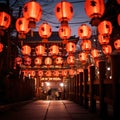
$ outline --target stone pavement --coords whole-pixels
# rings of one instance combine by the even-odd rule
[[[87,110],[85,108],[81,107],[77,104],[71,101],[63,100],[38,100],[21,106],[15,107],[10,110],[3,112],[0,115],[0,120],[101,120],[95,113],[91,113]]]

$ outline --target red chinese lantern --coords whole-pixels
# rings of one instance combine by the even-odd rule
[[[53,76],[58,77],[59,75],[59,71],[57,70],[55,70],[52,72]]]
[[[52,60],[51,57],[46,57],[44,63],[45,61],[45,65],[50,66],[52,64]]]
[[[40,77],[44,76],[43,75],[43,71],[42,70],[38,70],[37,75]]]
[[[68,75],[68,71],[66,70],[62,70],[62,76],[65,77]]]
[[[86,63],[86,62],[88,59],[88,54],[84,52],[80,52],[82,53],[79,53],[79,56],[78,54],[80,62],[82,63]]]
[[[28,70],[22,70],[24,78],[25,77],[29,76],[28,75]]]
[[[105,9],[105,7],[104,0],[86,0],[85,3],[85,11],[88,17],[93,19],[94,18],[101,18],[104,13]]]
[[[37,2],[33,1],[29,1],[31,2],[28,2],[24,5],[23,10],[23,16],[27,19],[29,20],[29,27],[31,28],[35,28],[36,26],[36,21],[37,23],[40,19],[42,15],[42,9],[41,5]]]
[[[70,65],[74,65],[75,61],[75,57],[73,55],[69,55],[67,58],[67,63]]]
[[[91,52],[92,57],[95,59],[99,57],[99,51],[96,49],[92,49]]]
[[[82,40],[81,44],[80,45],[83,51],[90,51],[92,47],[91,41],[89,40]]]
[[[48,23],[44,23],[39,26],[39,30],[38,31],[41,38],[43,38],[43,40],[41,41],[46,42],[47,42],[49,37],[51,36],[52,32],[52,28]]]
[[[114,46],[117,51],[120,52],[120,39],[116,39],[118,40],[114,41]]]
[[[36,57],[34,61],[34,63],[36,66],[40,66],[42,63],[42,58],[40,57]]]
[[[119,27],[120,25],[120,13],[119,12],[117,19]],[[120,0],[119,0],[119,1],[120,1]]]
[[[0,12],[0,29],[4,30],[8,28],[11,22],[11,18],[9,14],[5,12]]]
[[[29,22],[26,18],[22,17],[20,18],[18,18],[16,22],[16,29],[19,34],[19,38],[25,38],[27,33],[28,33],[30,29],[28,27]]]
[[[63,58],[59,56],[59,58],[58,56],[55,60],[55,64],[60,65],[64,64],[63,63]]]
[[[48,69],[45,73],[46,76],[49,77],[52,75],[51,71],[49,70]]]
[[[82,24],[78,29],[78,36],[82,39],[89,39],[90,38],[92,33],[91,29],[88,25],[84,24]]]
[[[25,55],[29,56],[31,52],[31,47],[29,45],[26,45],[22,46],[22,47],[21,51],[23,55]]]
[[[98,40],[101,45],[104,45],[109,43],[110,39],[110,35],[107,34],[103,35],[105,34],[99,34],[98,36]]]
[[[74,77],[75,73],[74,69],[69,69],[69,73],[70,77]]]
[[[112,50],[112,47],[109,45],[103,45],[102,48],[103,53],[107,56],[111,54]]]
[[[0,52],[4,51],[3,50],[3,46],[4,47],[2,43],[0,43]]]
[[[49,51],[50,49],[50,54],[53,55],[58,55],[59,53],[59,47],[57,45],[54,45],[50,46],[50,47]]]
[[[76,50],[76,44],[73,42],[68,42],[66,45],[66,51],[70,54],[75,52]]]
[[[35,47],[35,52],[37,56],[43,56],[45,53],[45,47],[43,45],[39,45]]]
[[[104,20],[105,21],[100,22],[98,26],[98,30],[99,34],[106,35],[106,34],[109,35],[112,33],[112,23],[110,21]]]
[[[24,60],[24,65],[29,66],[30,66],[32,61],[30,57],[25,57]]]
[[[18,57],[15,58],[15,64],[21,66],[22,64],[22,58],[18,56]]]
[[[36,73],[34,70],[29,70],[28,72],[30,76],[31,77],[35,77]]]
[[[58,33],[59,31],[59,37],[64,40],[64,42],[68,41],[66,40],[70,38],[71,34],[71,28],[69,26],[65,25],[64,26],[60,26]]]
[[[73,15],[73,7],[71,3],[64,0],[64,1],[59,2],[55,7],[55,15],[56,17],[60,22],[67,21],[67,22],[72,19]]]
[[[116,0],[119,5],[120,5],[120,0]]]

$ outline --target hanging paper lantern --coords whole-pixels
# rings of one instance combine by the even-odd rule
[[[73,7],[71,3],[66,1],[62,1],[58,3],[55,7],[55,15],[57,19],[61,22],[63,21],[67,21],[67,22],[72,19],[73,15]]]
[[[11,22],[11,18],[9,14],[5,12],[0,12],[0,29],[5,30],[8,28]]]
[[[68,71],[66,70],[62,70],[62,75],[63,77],[67,77],[68,73]]]
[[[54,45],[50,46],[50,54],[53,55],[58,55],[59,53],[59,47],[57,45]]]
[[[120,39],[116,39],[118,40],[114,41],[114,46],[117,51],[120,52]]]
[[[107,56],[111,54],[112,52],[112,47],[109,45],[103,45],[102,48],[103,53]]]
[[[118,24],[120,27],[120,14],[119,12],[117,19]],[[120,0],[119,0],[119,1],[120,1]]]
[[[31,28],[35,28],[36,26],[36,21],[37,23],[40,19],[42,15],[42,8],[40,4],[38,2],[34,1],[29,1],[31,2],[28,2],[24,5],[23,10],[23,15],[28,21],[29,19],[29,27]]]
[[[80,45],[83,51],[90,51],[92,47],[91,41],[89,40],[82,40],[81,44]]]
[[[67,63],[70,65],[74,65],[75,61],[75,56],[71,55],[70,54],[67,58]]]
[[[88,59],[88,54],[84,52],[80,52],[82,53],[79,53],[79,56],[78,54],[80,62],[82,63],[86,63],[86,62]]]
[[[53,76],[58,77],[59,75],[59,71],[57,70],[55,70],[52,72]]]
[[[45,73],[46,76],[49,77],[52,75],[51,71],[49,70],[48,69]]]
[[[42,63],[42,58],[40,57],[36,57],[34,61],[34,63],[36,66],[40,66]]]
[[[88,25],[84,24],[82,24],[78,29],[78,36],[82,39],[89,39],[90,38],[92,33],[91,29]]]
[[[43,75],[43,71],[42,70],[38,70],[37,74],[39,76],[37,77],[42,77]]]
[[[46,23],[44,23],[39,26],[39,30],[38,31],[41,38],[43,38],[42,42],[43,40],[43,42],[47,42],[49,37],[51,36],[52,32],[52,28],[49,24],[45,22]]]
[[[29,56],[31,52],[31,47],[29,45],[26,45],[22,46],[22,47],[21,51],[23,55],[25,55]]]
[[[85,3],[85,11],[88,17],[91,18],[101,18],[104,13],[105,9],[105,7],[104,0],[86,0]]]
[[[116,0],[119,5],[120,5],[120,0]]]
[[[104,45],[109,43],[110,39],[110,35],[107,34],[103,35],[105,34],[99,34],[98,36],[98,40],[101,45]]]
[[[68,42],[66,45],[66,51],[70,54],[75,52],[76,50],[76,44],[73,42]]]
[[[23,75],[24,77],[28,77],[28,70],[22,70]]]
[[[21,66],[22,64],[22,58],[18,56],[18,57],[15,58],[15,64]]]
[[[29,22],[26,18],[22,17],[20,18],[18,18],[16,22],[16,29],[19,34],[19,38],[25,38],[27,33],[28,33],[30,29],[28,27]]]
[[[62,65],[63,63],[63,58],[59,56],[59,58],[58,56],[55,60],[55,64],[58,65]]]
[[[109,35],[112,33],[112,23],[110,21],[104,20],[105,21],[100,22],[98,26],[98,30],[99,34],[106,35],[106,34]]]
[[[47,66],[50,66],[52,64],[52,60],[51,57],[46,57],[44,62],[45,62],[46,67]]]
[[[75,73],[74,69],[69,69],[69,73],[70,77],[74,77]]]
[[[4,47],[2,43],[0,43],[0,52],[4,51],[3,50],[3,46]]]
[[[71,28],[68,26],[67,26],[63,25],[65,26],[60,26],[58,33],[59,31],[59,37],[64,40],[66,40],[70,38],[71,34]]]
[[[29,58],[28,56],[24,58],[24,65],[29,66],[30,66],[32,61],[30,57]]]
[[[43,45],[39,45],[35,47],[35,52],[37,56],[43,56],[45,53],[45,47]]]
[[[99,51],[96,49],[92,49],[91,52],[92,57],[95,59],[99,57]]]
[[[36,73],[34,70],[29,70],[28,72],[30,76],[31,77],[35,77]]]

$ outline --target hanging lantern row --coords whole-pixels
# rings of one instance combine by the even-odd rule
[[[41,78],[42,77],[52,77],[50,76],[55,77],[66,77],[71,76],[72,78],[75,74],[79,73],[78,74],[81,72],[82,72],[84,71],[80,68],[81,69],[73,70],[75,69],[70,69],[56,70],[45,70],[47,71],[43,70],[39,70],[37,71],[33,70],[29,70],[25,69],[27,70],[22,70],[23,74],[23,76],[28,77],[33,77],[37,76]]]

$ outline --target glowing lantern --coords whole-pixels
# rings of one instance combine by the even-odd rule
[[[63,58],[61,57],[57,57],[55,60],[55,64],[60,65],[64,64],[63,63]]]
[[[120,39],[116,39],[118,40],[114,41],[114,46],[117,51],[120,52]]]
[[[95,59],[99,57],[99,51],[96,49],[92,49],[91,52],[92,57]]]
[[[58,77],[59,75],[59,71],[56,70],[52,72],[53,76]]]
[[[68,71],[66,70],[62,70],[62,76],[65,77],[68,75]]]
[[[4,51],[3,50],[3,46],[4,47],[2,43],[0,43],[0,52]]]
[[[28,72],[30,76],[30,77],[34,77],[36,74],[37,73],[33,70],[32,70],[28,71]]]
[[[107,56],[111,54],[112,50],[112,47],[109,45],[103,45],[102,48],[103,53]]]
[[[89,39],[90,38],[92,33],[91,29],[88,25],[84,24],[82,24],[78,29],[78,36],[82,39]]]
[[[25,57],[24,60],[24,65],[29,66],[30,66],[32,61],[30,57]]]
[[[101,18],[104,13],[105,9],[105,7],[104,0],[86,0],[85,3],[85,11],[88,17],[94,19],[95,20],[93,24],[93,25],[97,25],[99,22],[99,18]]]
[[[99,34],[106,35],[106,34],[109,35],[112,33],[112,23],[110,21],[104,20],[105,21],[100,22],[98,26],[98,30]]]
[[[92,46],[91,43],[91,41],[89,40],[82,40],[81,44],[80,44],[83,51],[90,51]]]
[[[98,36],[98,40],[101,45],[104,45],[109,43],[110,39],[110,35],[105,34],[107,35],[99,34]]]
[[[27,33],[28,33],[30,29],[28,27],[29,22],[26,18],[22,17],[20,18],[18,18],[16,22],[16,29],[19,34],[19,38],[25,38]]]
[[[69,69],[69,73],[70,77],[73,77],[75,75],[75,71],[73,69]]]
[[[81,63],[86,63],[86,62],[88,58],[88,54],[84,52],[80,52],[82,53],[79,53],[79,59]]]
[[[11,22],[11,18],[9,14],[5,12],[0,12],[0,29],[4,30],[8,28]]]
[[[67,63],[70,65],[74,65],[75,61],[75,57],[73,55],[69,55],[67,58]]]
[[[35,47],[35,52],[37,56],[41,56],[45,54],[45,47],[43,45],[39,45]]]
[[[26,45],[22,46],[22,47],[21,51],[23,55],[30,55],[31,51],[31,47],[29,45]]]
[[[58,3],[55,7],[55,13],[56,17],[60,22],[67,21],[67,22],[72,19],[73,15],[73,7],[71,3],[66,1],[62,1]]]
[[[15,58],[15,61],[16,65],[20,65],[18,66],[22,65],[22,58],[18,56],[18,57]]]
[[[44,63],[45,61],[45,65],[50,66],[52,64],[52,60],[51,57],[46,57]]]
[[[40,66],[42,63],[42,58],[40,57],[36,57],[34,61],[34,63],[36,66]]]
[[[49,37],[51,36],[52,32],[52,28],[48,23],[44,23],[39,26],[39,31],[38,29],[40,37],[44,39],[41,41],[46,42],[47,42]]]
[[[71,28],[68,26],[67,26],[63,25],[65,26],[60,26],[58,33],[59,31],[59,37],[64,40],[64,42],[68,41],[66,40],[70,38],[71,34]]]
[[[23,71],[23,76],[26,77],[28,76],[28,70],[23,70],[22,73]]]
[[[51,71],[49,70],[48,69],[45,73],[46,76],[49,77],[52,75]]]
[[[40,69],[37,73],[38,76],[41,77],[43,76],[43,71],[41,70]]]
[[[56,45],[52,45],[50,48],[50,54],[53,55],[58,55],[59,53],[59,47]]]
[[[117,19],[119,27],[120,25],[120,13],[119,12]],[[119,0],[119,1],[120,1],[120,0]]]
[[[42,10],[41,5],[37,2],[33,1],[29,1],[31,2],[28,2],[24,5],[23,10],[23,15],[28,21],[29,19],[29,27],[31,28],[35,28],[36,26],[36,21],[37,23],[40,19],[42,15]]]
[[[75,43],[72,42],[68,42],[66,45],[66,51],[70,54],[75,52],[76,51],[76,47]]]
[[[116,0],[119,5],[120,5],[120,0]]]

